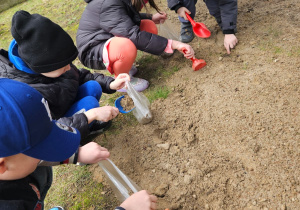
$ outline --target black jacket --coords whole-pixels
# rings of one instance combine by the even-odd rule
[[[138,50],[144,51],[156,55],[160,55],[165,49],[168,43],[166,38],[144,31],[140,31],[139,27],[140,25],[141,19],[148,19],[152,17],[147,14],[138,13],[132,5],[130,0],[85,0],[88,4],[83,13],[79,25],[76,38],[77,47],[79,52],[79,58],[84,65],[90,68],[99,69],[106,69],[102,61],[102,55],[103,47],[106,41],[114,36],[125,37],[129,39],[134,43]],[[89,54],[92,48],[96,48],[97,54]]]
[[[206,4],[209,11],[211,15],[213,15],[216,19],[224,34],[232,34],[236,32],[237,18],[237,0],[203,0]],[[179,8],[184,6],[184,4],[183,0],[168,0],[168,6],[171,10],[175,10],[176,11],[176,13]]]
[[[52,168],[48,166],[39,166],[33,173],[24,178],[17,180],[5,181],[7,180],[0,180],[0,209],[3,210],[44,210],[44,200],[50,187],[51,187],[53,175],[52,172]],[[120,207],[116,207],[116,210],[126,209]]]
[[[0,78],[7,78],[19,81],[27,84],[39,91],[46,100],[47,100],[53,119],[57,119],[61,118],[59,121],[69,126],[74,127],[80,131],[82,138],[84,138],[88,133],[88,125],[86,116],[83,114],[77,114],[69,118],[63,118],[64,114],[68,111],[75,101],[79,86],[86,82],[90,80],[96,80],[101,85],[103,92],[108,93],[113,93],[116,91],[110,89],[109,85],[114,79],[105,75],[97,73],[92,74],[89,70],[83,69],[78,70],[75,65],[71,65],[71,69],[59,77],[57,78],[49,78],[39,74],[29,74],[20,70],[16,69],[14,65],[8,60],[8,54],[6,50],[0,49]]]
[[[52,171],[51,167],[47,167],[43,166],[44,167],[39,167],[31,174],[24,178],[16,180],[6,181],[0,180],[0,210],[40,210],[44,209],[44,200],[47,193],[52,183]]]

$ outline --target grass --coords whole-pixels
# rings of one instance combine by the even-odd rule
[[[49,209],[53,207],[58,205],[62,206],[67,209],[74,210],[87,209],[92,207],[96,207],[98,209],[107,209],[108,206],[112,206],[111,201],[101,195],[106,191],[102,183],[97,181],[93,180],[93,174],[89,170],[88,166],[79,166],[71,165],[69,166],[63,165],[57,167],[53,174],[54,182],[48,193],[47,199],[45,201],[45,209]]]
[[[147,95],[150,102],[151,103],[156,100],[160,98],[165,99],[167,98],[170,92],[169,88],[164,86],[165,87],[155,87],[154,89],[150,89],[150,90]]]
[[[54,181],[49,191],[45,201],[46,209],[57,205],[61,205],[68,209],[110,209],[117,202],[103,193],[104,189],[103,183],[93,180],[93,175],[89,166],[60,165],[62,166],[53,167],[54,175]],[[62,1],[60,0],[28,0],[0,13],[0,48],[7,50],[12,38],[10,31],[12,15],[19,10],[25,10],[32,14],[37,13],[47,17],[59,25],[70,34],[74,41],[80,18],[86,4],[83,0]],[[164,62],[159,57],[150,55],[139,51],[136,61],[141,67],[140,74],[147,79],[155,78],[159,77],[161,81],[178,71],[179,67],[172,66],[167,68],[163,66]],[[139,124],[131,112],[130,114],[120,114],[114,121],[112,127],[101,136],[101,145],[109,148],[109,137],[112,133],[117,136],[123,126],[134,126]],[[168,97],[170,91],[168,87],[156,87],[154,82],[149,89],[143,92],[149,99],[152,102],[160,98],[164,99]],[[120,92],[115,94],[103,94],[101,98],[100,105],[114,105],[114,100],[122,94]],[[73,63],[80,68],[86,68],[77,59]],[[106,75],[111,75],[106,71],[100,71]],[[95,70],[88,69],[93,72]]]
[[[2,12],[0,16],[0,47],[7,49],[12,39],[10,32],[11,24],[11,20],[14,13],[19,10],[24,10],[30,13],[37,13],[45,16],[61,26],[65,30],[70,34],[75,42],[75,37],[81,15],[86,5],[86,3],[82,0],[63,1],[59,0],[28,0],[23,3],[17,5],[7,10]]]
[[[168,77],[172,75],[176,72],[179,71],[179,67],[177,66],[172,67],[169,71],[164,71],[164,69],[161,69],[162,74],[164,77]]]

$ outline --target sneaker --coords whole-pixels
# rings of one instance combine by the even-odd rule
[[[131,76],[131,80],[130,82],[132,86],[133,86],[136,91],[141,92],[146,89],[148,88],[149,84],[150,83],[146,80],[140,78],[132,77]],[[116,91],[120,92],[127,92],[126,89],[127,88],[123,88]]]
[[[187,22],[189,23],[181,23],[181,30],[180,41],[184,43],[188,43],[192,41],[194,39],[194,35],[193,30],[191,23]]]
[[[106,122],[100,121],[95,121],[90,128],[90,133],[89,135],[99,134],[102,133],[110,127],[112,123],[111,119],[110,121]]]
[[[130,78],[131,77],[137,73],[138,72],[137,68],[133,65],[130,70],[129,73]]]
[[[63,207],[59,206],[55,206],[57,207],[54,207],[48,210],[64,210]]]

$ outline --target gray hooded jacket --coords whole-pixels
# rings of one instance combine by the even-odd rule
[[[151,15],[143,13],[138,13],[132,4],[130,0],[84,0],[88,3],[82,15],[77,33],[76,40],[80,61],[87,67],[95,69],[105,69],[102,59],[103,46],[107,40],[115,36],[128,38],[134,43],[138,50],[144,51],[156,55],[162,54],[168,44],[168,40],[166,38],[144,31],[140,31],[139,27],[142,19],[151,19]]]

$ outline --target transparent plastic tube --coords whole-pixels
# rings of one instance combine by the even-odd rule
[[[163,23],[160,23],[159,28],[159,35],[165,37],[165,38],[174,40],[179,41],[180,34],[179,31],[175,31],[175,29],[171,22],[170,23],[168,19]]]
[[[112,189],[113,189],[118,200],[121,202],[125,201],[130,195],[130,194],[135,193],[141,190],[141,188],[122,172],[110,159],[105,160],[101,161],[98,164],[104,172]]]
[[[135,108],[132,112],[133,114],[136,118],[141,124],[146,124],[152,121],[152,115],[149,108],[150,107],[150,103],[148,99],[143,93],[139,92],[136,91],[133,87],[130,82],[126,81],[126,83],[127,93],[132,100],[133,100],[135,107]]]

